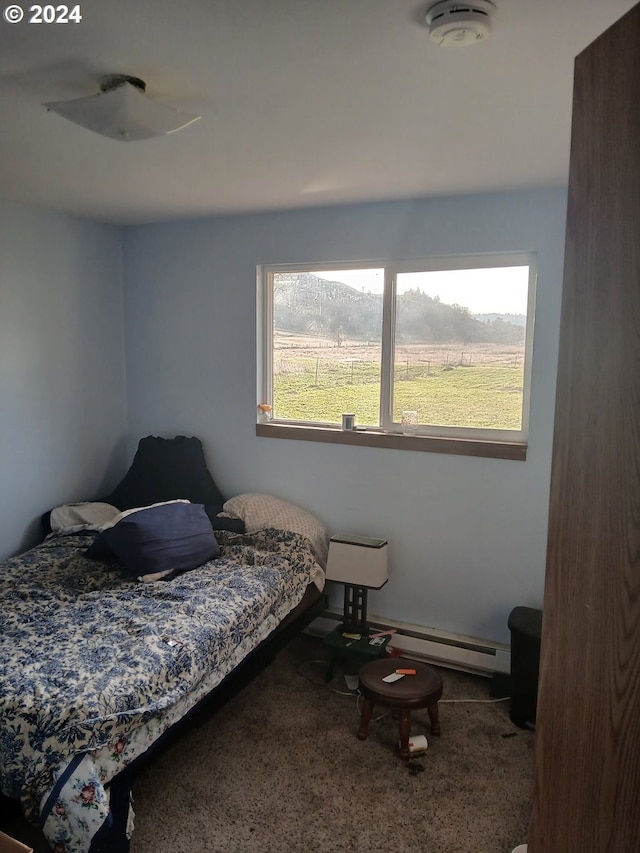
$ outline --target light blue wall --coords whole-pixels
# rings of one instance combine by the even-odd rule
[[[566,194],[562,189],[228,217],[131,228],[125,230],[125,319],[128,371],[129,455],[142,435],[196,434],[203,440],[211,470],[225,495],[258,490],[288,498],[317,513],[333,531],[386,537],[389,541],[391,579],[384,589],[370,595],[370,612],[387,618],[498,641],[508,641],[507,616],[515,605],[542,606],[563,258]],[[256,265],[263,263],[318,262],[492,252],[537,251],[538,281],[529,452],[525,463],[255,437],[256,367]]]
[[[95,497],[126,468],[126,416],[122,300],[122,237],[120,228],[96,224],[0,200],[0,559],[29,547],[39,536],[39,515],[58,503]]]

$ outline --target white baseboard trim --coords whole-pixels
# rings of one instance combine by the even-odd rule
[[[390,642],[391,646],[401,650],[406,656],[454,669],[492,677],[494,673],[508,674],[510,670],[510,646],[508,645],[396,621],[370,615],[367,620],[370,626],[383,630],[395,628],[396,633]],[[322,637],[331,632],[342,619],[342,612],[328,608],[322,616],[315,619],[307,628],[307,634]]]

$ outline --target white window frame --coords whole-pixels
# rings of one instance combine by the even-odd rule
[[[459,451],[467,453],[472,444],[517,445],[525,449],[528,442],[537,269],[535,253],[530,252],[501,253],[395,260],[339,261],[328,263],[280,264],[259,265],[257,269],[257,341],[258,371],[257,375],[258,403],[273,404],[273,275],[279,273],[330,272],[334,270],[384,269],[385,282],[384,286],[381,349],[381,373],[379,426],[359,428],[355,436],[343,436],[343,443],[367,443],[366,436],[384,435],[398,437],[391,446],[402,447],[404,443],[410,449],[442,449],[435,445],[420,447],[420,439],[445,440],[451,447],[451,441],[468,445]],[[403,435],[401,424],[392,420],[393,377],[394,373],[396,283],[398,274],[463,269],[479,269],[512,266],[529,266],[527,317],[525,336],[521,430],[505,430],[429,425],[420,425],[412,436]],[[265,430],[258,430],[259,435],[335,441],[336,435],[327,435],[323,438],[319,433],[343,432],[336,425],[319,422],[274,419]],[[310,435],[286,433],[288,427],[294,429],[307,427],[315,431]],[[502,455],[498,453],[472,453],[472,455]],[[511,457],[507,452],[509,458],[525,458],[525,455]],[[275,432],[272,427],[283,427]],[[361,441],[356,440],[358,436],[365,438]],[[457,452],[449,449],[444,452]]]

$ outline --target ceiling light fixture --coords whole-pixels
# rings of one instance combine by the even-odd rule
[[[177,131],[199,120],[202,116],[185,113],[156,102],[145,94],[146,84],[139,78],[126,75],[109,75],[102,80],[100,92],[94,95],[71,100],[45,103],[44,106],[76,124],[107,137],[121,141],[133,141],[161,136]]]
[[[442,46],[449,47],[466,46],[477,43],[485,39],[491,33],[491,13],[495,11],[496,5],[488,0],[475,0],[465,3],[458,0],[441,0],[429,7],[426,13],[426,22],[429,27],[430,38]]]

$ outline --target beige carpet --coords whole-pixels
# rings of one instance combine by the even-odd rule
[[[460,702],[455,699],[489,700],[490,680],[442,669],[444,693],[440,708],[441,738],[430,737],[427,711],[414,712],[412,734],[426,734],[430,745],[425,755],[406,764],[399,760],[397,723],[382,709],[376,709],[366,742],[356,738],[360,710],[355,695],[345,696],[344,668],[338,669],[330,686],[324,684],[323,649],[320,640],[302,636],[280,653],[276,661],[222,710],[154,760],[134,786],[136,822],[130,853],[343,853],[509,853],[527,838],[534,733],[516,728],[508,718],[508,702]]]

